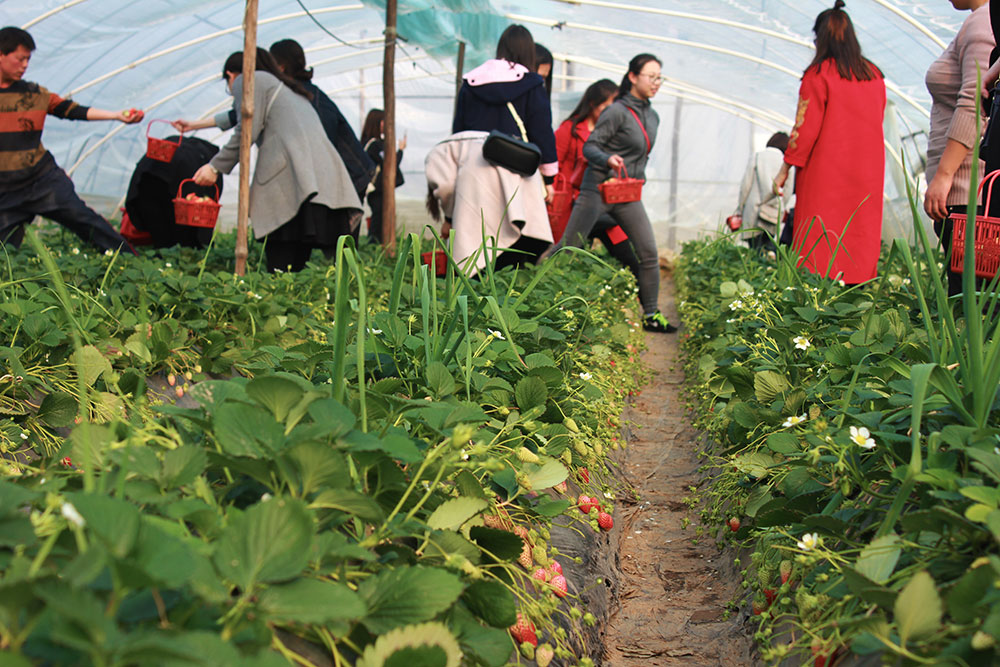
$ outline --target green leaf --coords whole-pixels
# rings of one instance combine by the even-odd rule
[[[436,397],[441,398],[448,396],[454,393],[456,388],[456,384],[451,373],[444,364],[439,361],[435,361],[430,363],[427,367],[426,372],[426,377],[427,385]]]
[[[359,586],[359,593],[368,605],[369,612],[362,622],[372,633],[382,634],[401,626],[431,619],[452,605],[462,591],[462,582],[457,576],[447,571],[416,566],[384,570],[377,575],[364,580]]]
[[[776,453],[787,454],[799,453],[801,450],[798,437],[791,433],[785,432],[777,432],[769,435],[766,440],[767,447]]]
[[[736,283],[731,281],[725,281],[720,284],[719,289],[720,295],[724,298],[730,298],[735,297],[738,292],[738,287]]]
[[[558,501],[544,502],[539,503],[534,509],[537,514],[544,517],[554,517],[562,514],[574,504],[568,500],[556,500]]]
[[[207,456],[205,451],[202,447],[188,446],[183,446],[176,449],[167,451],[164,455],[162,471],[164,487],[174,488],[190,484],[203,472],[207,464]]]
[[[94,533],[104,544],[112,555],[118,558],[123,558],[130,552],[138,537],[140,522],[140,514],[138,508],[127,502],[110,496],[82,493],[67,494],[67,499],[76,509],[86,522],[86,528]]]
[[[143,571],[144,574],[159,585],[169,588],[177,588],[187,582],[196,565],[191,549],[181,539],[170,534],[156,525],[149,517],[143,517],[135,552],[130,562]]]
[[[78,371],[83,380],[87,386],[93,386],[97,379],[104,373],[111,373],[112,369],[111,363],[100,352],[94,345],[85,345],[77,350],[71,355],[70,360]]]
[[[546,385],[540,378],[532,376],[527,376],[520,379],[515,388],[515,399],[518,406],[522,411],[526,411],[536,406],[544,405],[548,396]]]
[[[54,392],[49,394],[44,398],[36,416],[48,426],[55,428],[68,426],[73,423],[78,407],[76,399],[70,394],[62,392]]]
[[[459,533],[454,531],[434,531],[429,537],[428,544],[421,559],[436,560],[435,564],[445,561],[450,555],[457,554],[462,555],[474,564],[479,564],[481,560],[481,552],[479,547],[468,540]]]
[[[763,404],[769,404],[781,394],[789,389],[790,385],[784,376],[774,371],[766,370],[755,373],[754,378],[754,386],[756,398]]]
[[[378,637],[375,642],[367,646],[356,664],[356,667],[458,667],[462,659],[462,654],[459,644],[448,628],[440,623],[426,623],[397,629]]]
[[[988,565],[982,565],[966,572],[952,588],[947,595],[947,603],[949,612],[952,618],[956,623],[963,624],[970,623],[982,614],[978,608],[985,595],[993,590],[997,575],[993,568]]]
[[[997,509],[1000,504],[1000,489],[981,486],[970,486],[959,489],[959,493],[970,499],[988,506],[993,509]]]
[[[341,488],[348,486],[351,480],[350,473],[345,456],[328,446],[313,442],[306,442],[297,445],[288,450],[284,456],[293,463],[298,475],[294,485],[299,487],[302,496],[306,496],[324,487]]]
[[[350,432],[354,427],[357,421],[356,415],[346,407],[334,399],[321,399],[311,403],[308,408],[308,413],[312,418],[315,424],[322,427],[324,434],[332,438],[338,438]]]
[[[768,468],[775,463],[771,455],[761,452],[755,452],[737,457],[733,460],[733,464],[739,472],[758,478],[762,478],[768,474]]]
[[[319,509],[332,509],[342,511],[372,523],[380,522],[383,518],[383,510],[371,497],[349,489],[328,489],[318,494],[310,504],[310,508]]]
[[[466,604],[472,613],[492,627],[505,628],[515,624],[517,619],[517,608],[513,596],[507,588],[501,582],[490,580],[481,580],[471,584],[462,595],[462,599]]]
[[[453,530],[457,529],[468,520],[486,508],[489,504],[486,500],[466,497],[458,497],[446,501],[436,508],[427,521],[428,526],[437,530]]]
[[[900,637],[904,644],[911,639],[917,639],[935,632],[940,626],[943,612],[941,599],[936,589],[935,582],[927,571],[920,571],[913,576],[900,593],[894,605],[895,618]]]
[[[216,409],[213,424],[213,431],[219,444],[225,452],[232,455],[256,458],[266,457],[269,452],[277,452],[284,443],[284,429],[273,416],[257,407],[241,403],[227,402]]]
[[[0,478],[0,516],[17,511],[22,506],[30,502],[39,496],[37,492],[26,489],[4,479]]]
[[[483,489],[482,484],[469,470],[461,470],[455,478],[456,485],[461,495],[485,499],[486,495]]]
[[[499,560],[513,560],[522,554],[523,540],[512,532],[480,526],[475,526],[470,529],[470,538],[483,549],[492,554]]]
[[[994,511],[994,508],[986,505],[976,503],[969,506],[964,513],[965,517],[971,521],[979,523],[985,523],[988,516]]]
[[[290,410],[300,402],[305,392],[295,381],[279,376],[266,376],[255,378],[246,384],[246,392],[249,397],[269,409],[278,423],[284,423]]]
[[[272,621],[322,624],[331,621],[356,620],[364,616],[367,610],[365,604],[357,594],[345,585],[316,579],[300,579],[287,584],[272,586],[262,591],[258,596],[258,607]]]
[[[304,504],[297,499],[275,498],[258,503],[233,520],[220,537],[212,560],[222,576],[239,585],[245,593],[258,582],[278,582],[297,576],[308,563],[314,531],[312,519]]]
[[[860,573],[879,584],[884,584],[892,574],[900,557],[902,549],[900,538],[894,534],[889,534],[875,539],[863,549],[855,565],[856,570]]]
[[[542,457],[542,465],[525,463],[521,469],[527,474],[532,490],[539,490],[553,487],[565,480],[568,476],[568,471],[562,463],[555,459],[547,457]]]

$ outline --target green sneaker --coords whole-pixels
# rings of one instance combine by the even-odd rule
[[[665,316],[659,310],[657,312],[643,317],[643,330],[660,333],[673,333],[677,331],[677,327],[671,325]]]

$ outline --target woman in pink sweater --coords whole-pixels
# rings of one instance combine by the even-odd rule
[[[932,102],[926,173],[928,185],[923,208],[935,222],[935,230],[943,242],[946,252],[950,248],[952,227],[947,218],[951,213],[964,212],[968,204],[971,173],[971,149],[979,137],[976,131],[976,116],[982,112],[976,105],[977,67],[984,72],[988,69],[990,53],[995,44],[990,21],[988,0],[950,0],[957,10],[971,10],[971,14],[943,53],[929,68],[925,80]],[[961,292],[961,276],[948,270],[949,295]],[[980,161],[980,175],[983,166]]]

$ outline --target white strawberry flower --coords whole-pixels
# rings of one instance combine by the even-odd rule
[[[490,335],[499,340],[505,340],[504,336],[503,335],[500,331],[496,331],[491,329],[488,329]]]
[[[733,301],[729,304],[730,310],[734,311],[742,309],[744,306],[743,300],[737,299]]]
[[[821,541],[817,533],[807,533],[802,536],[802,538],[796,545],[798,549],[805,551],[810,551],[821,545]]]
[[[61,514],[68,522],[78,528],[84,527],[85,521],[76,508],[70,502],[64,502],[61,507]]]
[[[812,346],[811,342],[807,338],[803,336],[796,336],[793,340],[796,349],[805,350]]]
[[[850,438],[853,443],[865,449],[870,450],[875,448],[876,444],[869,431],[866,427],[860,427],[851,426],[849,430],[850,432]]]
[[[592,376],[589,372],[583,372],[579,374],[579,376],[581,380],[587,381],[591,380]]]
[[[790,427],[795,426],[807,420],[807,414],[803,414],[798,416],[794,415],[788,417],[782,424],[783,427]]]

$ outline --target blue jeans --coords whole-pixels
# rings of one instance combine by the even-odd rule
[[[25,226],[31,222],[36,215],[51,219],[70,230],[84,241],[92,244],[103,250],[116,250],[120,248],[124,251],[134,253],[129,243],[109,225],[105,219],[85,204],[76,193],[72,181],[60,167],[54,167],[45,171],[24,187],[13,190],[0,190],[0,243],[19,247],[23,239]]]

